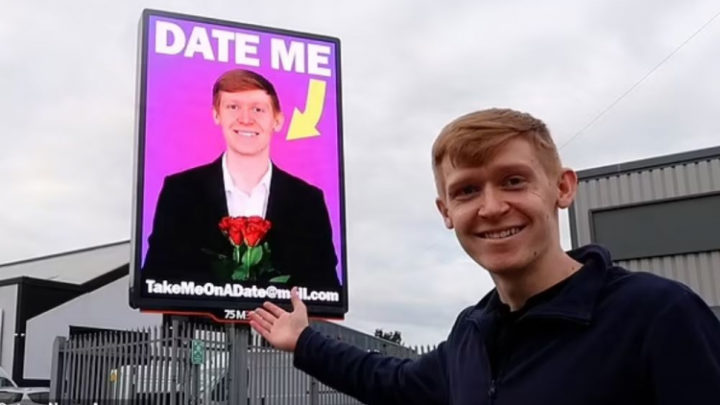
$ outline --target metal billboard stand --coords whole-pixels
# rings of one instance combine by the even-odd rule
[[[246,403],[248,396],[248,382],[249,378],[248,371],[248,345],[250,337],[250,326],[247,324],[230,323],[225,325],[229,348],[228,374],[229,403]]]

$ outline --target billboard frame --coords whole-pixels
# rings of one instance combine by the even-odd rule
[[[333,231],[338,231],[340,240],[338,256],[338,265],[342,267],[340,295],[340,304],[326,305],[310,302],[306,302],[310,316],[334,319],[343,319],[348,309],[348,276],[347,265],[344,160],[341,72],[341,50],[339,38],[310,33],[178,13],[152,9],[144,9],[139,23],[137,70],[136,83],[134,168],[133,181],[132,226],[129,298],[130,306],[144,311],[178,315],[205,315],[219,322],[245,322],[244,314],[237,317],[242,319],[225,320],[221,315],[224,310],[249,310],[252,303],[227,301],[225,305],[219,305],[216,300],[194,301],[192,305],[182,304],[183,298],[155,298],[143,297],[140,272],[142,257],[143,230],[142,221],[144,214],[145,160],[146,138],[148,61],[149,27],[150,17],[163,17],[204,24],[210,24],[237,29],[257,31],[263,33],[289,36],[307,40],[314,40],[332,43],[334,47],[334,72],[337,120],[336,136],[337,140],[339,217],[340,229]],[[276,302],[279,306],[289,309],[289,302]]]

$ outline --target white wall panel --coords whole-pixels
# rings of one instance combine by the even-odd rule
[[[128,290],[129,280],[127,275],[92,292],[77,297],[51,310],[32,318],[27,322],[25,351],[24,378],[29,379],[49,379],[50,375],[53,342],[56,336],[68,336],[69,325],[98,328],[125,330],[160,324],[163,316],[157,314],[145,314],[130,308],[128,302]]]
[[[12,375],[13,356],[14,351],[16,310],[17,304],[17,295],[18,287],[14,283],[13,285],[0,286],[0,308],[3,312],[2,321],[2,330],[0,333],[0,365],[8,374]]]

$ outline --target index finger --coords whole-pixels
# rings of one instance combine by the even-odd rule
[[[262,307],[277,317],[279,317],[283,314],[287,313],[287,312],[278,306],[270,302],[264,302]]]

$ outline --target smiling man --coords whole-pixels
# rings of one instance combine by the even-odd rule
[[[444,127],[432,148],[433,166],[438,195],[436,203],[446,227],[453,230],[464,251],[490,274],[496,287],[475,305],[461,312],[447,339],[433,351],[415,360],[403,360],[366,352],[324,336],[308,326],[305,307],[295,293],[290,314],[268,302],[251,314],[251,325],[276,347],[294,352],[294,364],[329,385],[371,404],[550,404],[555,405],[628,404],[717,404],[720,399],[720,324],[705,303],[685,286],[647,273],[631,272],[613,265],[609,251],[592,245],[568,252],[561,250],[557,212],[571,205],[578,181],[574,172],[561,166],[556,148],[543,122],[524,113],[506,109],[491,109],[464,115]]]
[[[233,257],[233,246],[219,228],[222,217],[263,217],[272,224],[264,240],[269,244],[270,270],[266,274],[290,276],[287,282],[316,289],[339,289],[336,273],[337,258],[333,244],[329,217],[321,190],[282,170],[271,162],[270,144],[272,136],[282,129],[284,121],[278,96],[272,83],[259,74],[244,69],[234,69],[218,77],[212,89],[212,118],[219,127],[226,144],[226,150],[214,162],[166,177],[158,200],[147,254],[141,274],[144,280],[230,283],[232,273],[222,270],[223,257]],[[258,280],[258,284],[270,284],[272,279]]]

